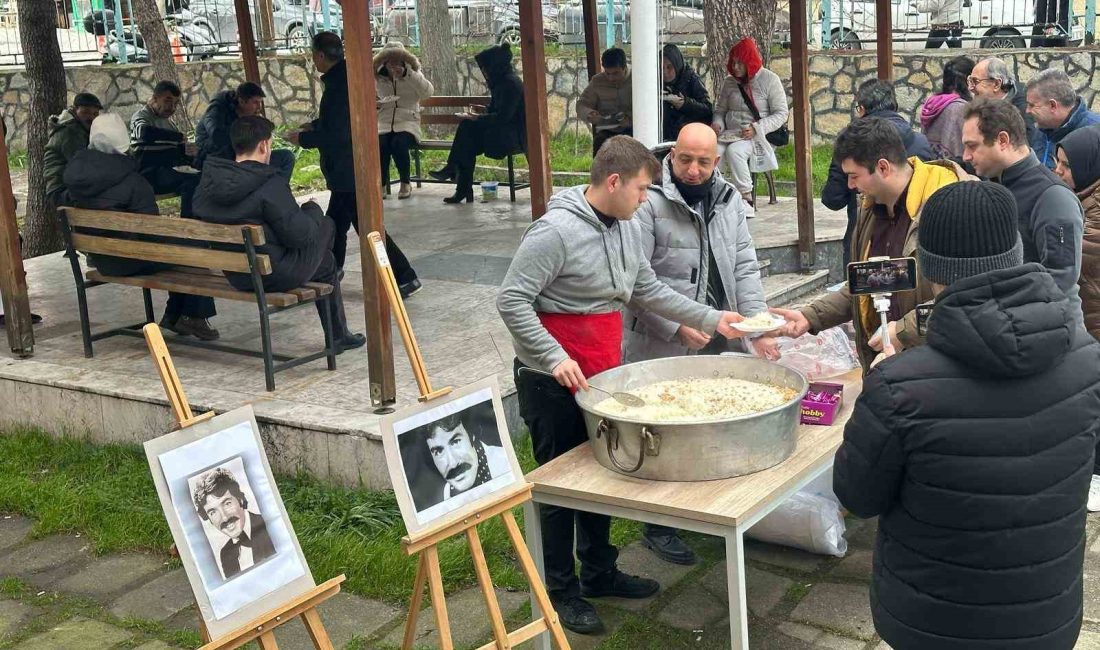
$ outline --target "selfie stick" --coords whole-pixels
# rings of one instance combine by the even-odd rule
[[[880,339],[883,343],[883,351],[889,343],[887,321],[888,323],[888,315],[890,304],[891,293],[884,293],[882,294],[872,294],[873,305],[880,317]]]

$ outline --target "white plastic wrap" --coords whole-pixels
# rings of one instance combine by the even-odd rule
[[[847,541],[844,537],[845,523],[840,510],[839,502],[832,490],[832,470],[826,472],[789,498],[746,532],[747,536],[757,540],[804,550],[813,553],[843,557],[847,550]]]
[[[807,335],[794,339],[783,337],[777,339],[781,357],[777,362],[784,366],[798,371],[805,375],[810,382],[836,376],[861,366],[853,344],[840,326],[823,331],[815,336]]]

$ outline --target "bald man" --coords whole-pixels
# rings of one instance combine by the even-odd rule
[[[747,226],[745,204],[739,192],[718,172],[718,145],[716,133],[706,124],[693,123],[684,125],[673,148],[662,162],[662,177],[649,187],[647,199],[633,216],[641,225],[643,251],[659,280],[689,298],[716,309],[735,311],[747,317],[767,310],[752,237]],[[749,351],[769,359],[779,358],[775,338],[735,339],[729,341],[674,322],[630,304],[624,318],[624,363],[651,359],[696,354],[717,354],[727,351]],[[694,564],[697,558],[672,528],[646,525],[642,542],[663,560],[679,564]]]

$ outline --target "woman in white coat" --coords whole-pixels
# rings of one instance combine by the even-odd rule
[[[405,50],[400,41],[386,44],[373,59],[379,103],[378,125],[381,160],[382,185],[388,192],[390,163],[391,157],[397,168],[401,183],[398,198],[405,199],[411,195],[410,168],[410,150],[420,139],[420,102],[432,96],[434,90],[433,86],[420,71],[420,63],[416,56]]]
[[[712,126],[719,136],[720,146],[725,145],[723,158],[728,161],[731,181],[749,206],[748,216],[752,215],[752,183],[751,172],[769,171],[778,167],[773,148],[767,137],[774,132],[786,133],[785,129],[789,111],[785,89],[778,75],[763,67],[763,60],[753,38],[744,38],[732,47],[727,62],[728,75],[723,82],[716,102]]]

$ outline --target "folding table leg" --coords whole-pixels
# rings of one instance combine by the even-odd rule
[[[539,517],[538,504],[529,499],[524,505],[524,519],[526,543],[541,579],[545,582],[545,566],[541,527],[541,521]],[[549,632],[545,632],[538,635],[534,640],[536,650],[551,650],[551,641]],[[532,618],[547,615],[539,608],[537,600],[532,591],[531,602]]]
[[[733,529],[725,536],[730,629],[731,637],[731,649],[736,650],[748,650],[749,646],[743,536],[741,529]]]

